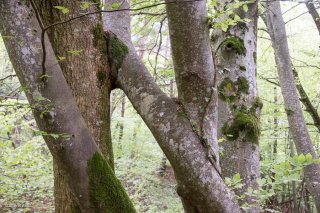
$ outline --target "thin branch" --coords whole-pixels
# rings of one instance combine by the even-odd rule
[[[11,77],[16,77],[16,75],[9,75],[5,77],[0,79],[0,81],[3,81]]]

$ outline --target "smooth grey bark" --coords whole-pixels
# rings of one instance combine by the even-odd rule
[[[226,32],[219,29],[215,29],[211,38],[215,64],[217,71],[218,91],[219,95],[218,104],[218,139],[224,139],[221,145],[223,154],[221,158],[222,177],[231,177],[237,173],[239,173],[244,185],[241,189],[236,190],[236,193],[239,197],[244,195],[248,188],[258,189],[257,180],[260,176],[259,153],[259,121],[261,105],[258,95],[256,77],[257,19],[257,3],[248,4],[248,11],[245,11],[240,8],[233,12],[243,19],[249,19],[250,23],[238,22],[235,26],[230,26]],[[249,205],[250,212],[259,212],[259,207],[256,196],[247,196],[243,199],[239,200],[240,205]],[[230,1],[221,1],[217,7],[222,8],[231,3]],[[224,22],[223,17],[220,21]]]
[[[282,15],[279,1],[266,2],[267,9],[264,15],[264,20],[268,29],[268,32],[271,38],[273,48],[279,77],[279,81],[284,101],[291,133],[297,150],[298,154],[306,154],[310,153],[315,160],[318,157],[316,153],[309,134],[300,104],[295,84],[288,45],[285,24]],[[320,164],[312,164],[304,168],[304,176],[305,176],[308,189],[313,197],[318,210],[320,211]]]
[[[318,31],[320,35],[320,19],[319,12],[318,14],[316,7],[315,9],[315,4],[314,6],[315,1],[309,0],[307,0],[306,3],[305,3],[309,13],[312,17],[315,24],[318,30]]]
[[[186,212],[240,212],[239,206],[233,197],[232,193],[228,190],[219,174],[214,167],[208,158],[208,150],[203,145],[198,135],[194,130],[190,121],[184,114],[185,112],[182,105],[174,101],[162,92],[138,56],[131,41],[130,34],[130,19],[129,12],[106,13],[104,19],[105,30],[114,32],[127,46],[129,51],[117,73],[116,84],[124,91],[131,102],[151,131],[173,167],[177,181],[178,187],[177,191],[183,201]],[[213,74],[212,57],[210,53],[210,44],[208,39],[207,30],[198,35],[194,31],[192,42],[199,42],[200,47],[207,45],[204,52],[198,51],[204,56],[199,56],[204,64],[206,64],[208,80],[191,75],[198,83],[189,86],[197,90],[194,86],[200,84],[202,79],[205,86],[200,88],[210,89],[204,92],[207,97],[212,92]],[[182,9],[184,14],[184,19],[178,17],[181,22],[180,24],[186,28],[190,27],[183,22],[192,19],[194,26],[205,25],[205,18],[206,10],[204,1],[192,2],[180,3],[177,12]],[[199,113],[200,109],[194,110],[192,104],[186,106],[190,111],[192,117]],[[172,3],[168,9],[171,14],[167,17],[174,20],[173,10],[178,8]],[[193,98],[200,98],[199,102],[204,100],[203,94],[199,97],[190,95],[185,99],[194,103]],[[129,1],[123,1],[122,8],[129,8]],[[106,5],[112,5],[116,0],[107,0]],[[186,44],[182,44],[180,51],[185,52]],[[193,63],[199,65],[199,70],[203,69],[195,59]],[[192,65],[191,61],[187,62],[185,58],[186,66]],[[199,47],[193,43],[188,43],[194,48]],[[186,33],[181,39],[185,41],[187,35]],[[203,26],[196,30],[206,30]],[[189,34],[192,35],[193,29],[189,29]],[[184,73],[184,78],[187,78],[188,73]],[[194,37],[199,36],[197,41]],[[191,48],[190,51],[197,51]],[[187,52],[188,57],[192,56]],[[200,121],[195,116],[196,121]],[[208,60],[204,61],[206,56]],[[186,29],[178,29],[184,31]]]
[[[0,21],[0,33],[11,38],[4,40],[9,56],[22,86],[25,88],[25,92],[40,130],[46,132],[44,138],[47,145],[56,162],[66,178],[67,182],[73,193],[75,199],[80,208],[81,212],[91,213],[109,210],[109,206],[127,210],[122,212],[135,212],[129,199],[120,183],[116,178],[111,168],[103,158],[88,129],[78,109],[70,89],[67,84],[47,36],[45,36],[46,56],[47,54],[45,67],[46,73],[49,77],[46,83],[41,79],[42,73],[41,61],[42,63],[41,31],[38,21],[32,8],[29,1],[13,0],[5,0],[0,3],[0,13],[2,17]],[[95,189],[99,189],[101,196],[108,194],[110,196],[104,203],[95,193]],[[62,137],[55,139],[49,135],[52,134],[66,134],[70,135],[70,139],[66,139]],[[104,182],[97,181],[102,179]]]

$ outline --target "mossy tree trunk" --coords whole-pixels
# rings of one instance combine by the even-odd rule
[[[43,49],[41,45],[41,30],[33,8],[29,1],[13,0],[5,0],[0,2],[0,12],[2,15],[0,22],[0,33],[3,35],[9,35],[11,39],[4,40],[11,61],[21,84],[25,91],[40,130],[46,132],[45,141],[65,181],[72,192],[72,200],[76,202],[73,209],[60,210],[66,212],[84,212],[88,213],[103,212],[135,212],[131,202],[120,183],[116,178],[112,168],[102,155],[90,131],[81,115],[71,90],[66,81],[50,42],[46,35],[44,40],[46,57],[46,61],[44,69],[41,65],[43,53]],[[50,136],[50,134],[67,134],[69,138],[63,137],[56,138]],[[42,78],[44,73],[49,76],[46,81]]]
[[[289,51],[287,38],[284,19],[283,18],[279,1],[271,1],[266,3],[266,10],[263,18],[266,24],[272,43],[279,77],[279,81],[286,111],[291,134],[297,150],[298,154],[311,154],[314,159],[318,157],[308,131],[300,103],[292,70],[292,64]],[[320,164],[312,164],[304,168],[304,175],[306,180],[307,188],[313,197],[318,210],[320,211]]]
[[[218,104],[218,136],[221,141],[222,152],[221,163],[222,173],[223,177],[232,177],[239,172],[244,186],[236,191],[238,196],[243,196],[249,187],[253,189],[257,189],[257,179],[260,175],[259,156],[259,114],[262,107],[257,93],[256,76],[256,51],[257,37],[256,33],[257,27],[257,3],[247,4],[249,10],[245,12],[241,8],[233,12],[243,19],[249,19],[249,22],[239,22],[234,26],[230,26],[225,33],[221,30],[215,30],[211,38],[214,56],[214,60],[217,71],[218,91],[219,95]],[[250,205],[250,212],[259,212],[257,198],[249,196],[244,197],[246,198],[239,200],[240,204],[246,204]],[[227,1],[217,6],[219,8],[234,3]]]
[[[106,44],[103,35],[101,14],[97,14],[66,23],[53,27],[48,31],[48,35],[54,50],[57,56],[66,58],[59,63],[69,86],[71,89],[81,113],[95,141],[113,169],[113,159],[110,129],[110,96],[111,86],[106,54],[104,50]],[[74,17],[79,16],[81,11],[80,9],[81,1],[58,0],[44,1],[37,0],[36,3],[38,10],[41,14],[42,20],[45,26]],[[69,212],[76,207],[69,189],[59,168],[54,164],[55,188],[55,212],[60,213]],[[69,13],[65,14],[55,8],[55,6],[62,6],[69,9]],[[98,9],[98,5],[94,5],[89,9],[93,11]],[[80,54],[72,54],[71,51],[81,51]]]

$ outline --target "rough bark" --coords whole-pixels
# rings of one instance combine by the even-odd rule
[[[113,169],[113,158],[110,128],[110,118],[109,114],[110,106],[110,95],[111,87],[109,73],[109,69],[107,65],[106,56],[105,52],[101,51],[105,48],[105,43],[103,35],[101,14],[86,17],[53,27],[48,30],[48,35],[56,55],[67,58],[59,63],[68,84],[71,89],[81,113],[95,141]],[[74,17],[79,16],[80,1],[56,0],[48,1],[38,0],[36,3],[38,10],[41,14],[42,21],[46,27],[54,23]],[[64,178],[62,177],[58,167],[54,164],[55,188],[55,210],[57,213],[62,212],[68,212],[75,207],[75,203],[68,198],[72,198],[71,193],[64,182]],[[58,5],[63,6],[69,9],[69,14],[64,14],[53,7]],[[80,55],[73,55],[69,53],[73,50],[81,50]],[[91,10],[98,9],[97,5],[91,7]]]
[[[320,18],[319,14],[316,9],[314,3],[317,1],[307,0],[306,3],[305,3],[309,13],[312,17],[315,24],[318,30],[318,31],[320,35]]]
[[[195,65],[199,72],[203,72],[203,76],[197,77],[197,73],[186,73],[180,72],[184,80],[188,80],[187,74],[196,81],[190,85],[197,92],[187,89],[193,94],[188,94],[180,91],[182,101],[189,102],[190,104],[184,103],[184,106],[174,101],[161,91],[146,68],[140,60],[131,42],[130,35],[130,17],[128,12],[118,12],[105,14],[105,27],[107,31],[111,31],[115,34],[126,44],[128,52],[116,74],[116,85],[123,89],[129,99],[137,111],[143,119],[151,131],[170,162],[175,172],[178,185],[178,193],[182,199],[186,212],[240,212],[239,207],[232,194],[224,184],[222,179],[208,158],[208,149],[204,147],[187,114],[188,112],[197,123],[201,123],[196,114],[204,115],[203,113],[193,105],[195,102],[194,98],[199,98],[197,108],[202,103],[206,103],[204,106],[208,105],[204,97],[210,98],[212,93],[213,79],[214,74],[213,70],[212,59],[207,31],[205,14],[206,14],[205,2],[200,1],[198,2],[181,2],[176,5],[172,4],[168,5],[168,16],[171,27],[171,34],[178,26],[183,33],[180,35],[182,40],[189,43],[182,43],[180,51],[185,52],[191,60],[183,59],[187,66]],[[204,51],[199,51],[199,58],[195,59],[187,51],[197,51],[198,46]],[[196,27],[196,33],[192,28],[187,33],[185,28],[189,28],[190,22]],[[208,129],[209,123],[213,129],[213,123],[208,121],[204,126]],[[177,27],[173,19],[179,18],[180,22]],[[128,1],[124,1],[122,8],[128,7]],[[176,12],[185,17],[178,17],[172,12]],[[107,1],[107,6],[117,1]],[[175,66],[179,69],[179,62],[175,62]],[[193,36],[192,43],[190,43],[189,36]],[[179,56],[175,55],[175,60],[180,60]],[[200,96],[195,95],[200,94],[200,90],[205,93]],[[214,113],[211,110],[208,111],[213,117]],[[203,67],[199,66],[201,61],[204,65]],[[201,80],[204,85],[200,86]],[[184,112],[184,108],[189,109]],[[194,88],[195,85],[200,88]],[[193,48],[188,47],[189,44]],[[208,78],[204,80],[204,76]]]
[[[41,65],[42,60],[41,33],[40,27],[29,1],[13,0],[5,0],[0,3],[0,12],[2,15],[0,22],[0,31],[2,35],[12,36],[12,38],[4,40],[11,60],[21,84],[24,88],[40,130],[47,132],[44,138],[56,162],[67,181],[77,205],[80,209],[74,209],[71,211],[82,212],[102,212],[106,211],[113,212],[119,211],[124,212],[136,212],[120,183],[116,178],[112,169],[102,155],[83,119],[72,95],[71,91],[66,82],[47,36],[45,37],[46,55],[45,73],[50,76],[45,83],[42,78],[43,72]],[[53,133],[56,134],[68,134],[70,138],[59,137],[57,140],[49,135]]]
[[[257,26],[257,3],[248,4],[248,11],[246,12],[241,9],[233,12],[242,19],[246,18],[252,20],[247,23],[239,22],[234,26],[230,26],[226,32],[216,29],[211,37],[217,74],[219,98],[218,103],[218,137],[224,141],[221,144],[223,153],[221,160],[222,175],[225,177],[231,177],[239,172],[244,187],[236,191],[237,196],[241,196],[246,192],[248,188],[257,189],[257,179],[260,175],[259,156],[259,117],[261,105],[257,92],[256,77],[256,48],[257,38],[256,34]],[[257,201],[255,197],[248,196],[238,202],[241,204],[248,204],[250,207],[250,212],[259,212]],[[231,2],[222,0],[217,7],[223,7]]]
[[[305,155],[310,153],[315,160],[318,156],[317,156],[309,134],[300,104],[294,80],[290,56],[286,34],[285,24],[282,15],[279,1],[272,2],[267,2],[266,7],[267,9],[265,13],[264,19],[268,29],[268,32],[271,38],[279,77],[279,81],[284,102],[290,129],[298,154],[303,154]],[[320,164],[312,164],[304,168],[304,176],[305,176],[308,189],[315,201],[318,211],[320,211]]]

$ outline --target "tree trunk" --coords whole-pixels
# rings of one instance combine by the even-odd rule
[[[217,164],[218,154],[215,112],[216,103],[214,79],[214,71],[207,26],[206,7],[204,1],[186,2],[175,1],[167,4],[167,10],[176,77],[178,86],[180,103],[174,101],[162,92],[136,53],[130,37],[130,17],[128,11],[105,14],[105,29],[114,33],[128,47],[123,50],[128,52],[122,63],[121,69],[115,71],[115,77],[116,85],[123,89],[129,99],[151,131],[170,162],[175,172],[178,186],[178,193],[182,199],[186,212],[230,212],[235,213],[240,211],[239,204],[233,199],[233,195],[227,188],[219,174],[219,168]],[[107,7],[118,1],[109,0],[105,2]],[[128,8],[128,2],[124,1],[121,8]]]
[[[240,9],[234,12],[242,19],[251,19],[248,23],[239,22],[234,26],[230,26],[226,32],[219,30],[215,30],[212,37],[212,41],[215,64],[217,70],[218,88],[219,97],[218,104],[218,138],[223,138],[225,142],[221,142],[223,154],[221,158],[222,177],[231,177],[237,173],[239,173],[244,185],[241,189],[236,190],[236,194],[240,197],[246,192],[248,188],[257,189],[258,187],[256,180],[260,177],[259,152],[259,137],[260,133],[259,126],[259,122],[260,112],[262,105],[258,96],[256,80],[256,48],[257,38],[256,34],[257,26],[257,3],[248,4],[248,12]],[[250,212],[259,212],[257,198],[252,196],[247,196],[243,199],[239,200],[240,205],[249,205]],[[229,1],[222,3],[219,7],[224,7]]]
[[[279,1],[272,2],[267,2],[266,6],[267,8],[264,18],[270,36],[272,41],[279,78],[279,82],[284,100],[287,116],[291,132],[298,154],[303,154],[305,155],[310,153],[316,160],[317,156],[308,131],[303,115],[295,85],[288,45],[286,33],[285,24],[282,15]],[[314,198],[318,211],[320,211],[320,164],[312,164],[304,168],[304,173],[308,189]]]
[[[40,130],[45,132],[44,138],[61,172],[72,192],[73,199],[76,203],[77,208],[69,211],[90,213],[97,212],[135,212],[135,211],[127,195],[120,183],[116,178],[112,169],[101,154],[99,148],[95,143],[88,128],[87,128],[73,97],[71,91],[66,82],[47,36],[44,37],[46,60],[44,71],[41,65],[43,53],[43,49],[41,45],[41,29],[38,22],[39,16],[36,16],[30,2],[17,0],[5,0],[0,3],[0,12],[2,15],[0,22],[0,31],[2,35],[12,36],[12,39],[5,40],[5,44],[11,60],[22,86],[23,86]],[[43,78],[44,73],[50,77],[45,82]],[[59,135],[58,139],[51,134]]]
[[[312,103],[303,86],[300,81],[298,73],[295,69],[295,68],[292,69],[295,80],[295,84],[298,92],[300,96],[300,100],[301,102],[305,107],[305,111],[308,112],[312,119],[315,127],[319,130],[317,131],[320,132],[320,117],[316,108]]]
[[[111,88],[110,79],[108,76],[109,70],[106,58],[106,54],[102,51],[105,47],[105,41],[103,35],[101,14],[89,16],[74,21],[53,27],[48,31],[48,35],[56,55],[67,58],[59,63],[68,84],[71,89],[81,113],[94,139],[101,151],[108,161],[110,166],[114,168],[110,128],[110,94]],[[41,14],[42,20],[45,26],[73,17],[79,16],[80,1],[56,0],[50,1],[37,1],[37,6],[38,10]],[[71,193],[64,181],[64,177],[60,176],[61,172],[58,167],[54,164],[55,188],[55,211],[58,213],[68,212],[75,207],[75,202],[72,201]],[[53,7],[58,5],[64,6],[70,10],[67,15]],[[80,55],[71,54],[70,51],[81,50]],[[97,4],[90,9],[93,10],[98,9]]]
[[[317,1],[307,0],[306,3],[305,3],[309,13],[312,17],[317,28],[320,35],[320,18],[319,14],[316,9],[314,3]]]

